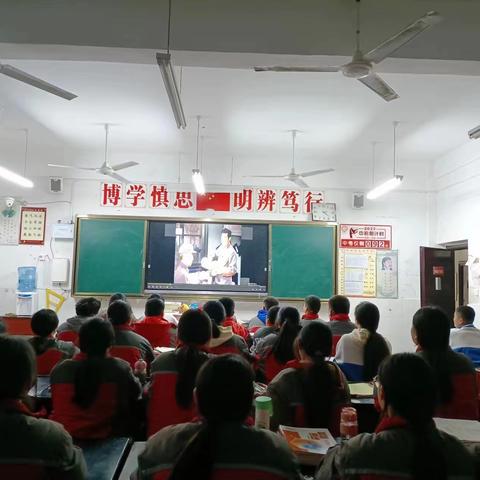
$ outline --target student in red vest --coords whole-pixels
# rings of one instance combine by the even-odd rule
[[[164,303],[162,299],[158,298],[149,298],[145,304],[145,315],[143,319],[133,324],[133,329],[138,333],[146,338],[154,348],[159,346],[168,347],[173,347],[176,345],[177,329],[176,325],[170,322],[164,318]]]
[[[61,341],[55,338],[55,333],[59,323],[58,315],[52,310],[48,309],[41,309],[32,315],[31,324],[31,328],[35,336],[28,339],[37,356],[37,372],[41,375],[48,375],[55,364],[62,360],[73,357],[78,350],[72,342]]]
[[[438,307],[423,307],[416,312],[413,318],[412,331],[412,338],[418,349],[418,355],[425,359],[434,371],[439,388],[439,404],[435,416],[450,418],[478,420],[478,404],[476,378],[473,363],[464,355],[452,351],[449,345],[450,327],[450,321],[446,314]]]
[[[321,300],[318,296],[312,295],[308,295],[304,300],[304,312],[300,323],[303,326],[307,325],[311,320],[318,320],[316,321],[322,320],[319,318],[319,314],[321,307]]]
[[[240,336],[244,339],[248,346],[250,346],[252,342],[251,337],[247,329],[236,320],[235,315],[235,304],[233,299],[229,297],[223,297],[218,300],[224,306],[226,313],[226,318],[223,324],[226,327],[231,326],[233,333]]]
[[[145,450],[139,457],[136,478],[143,480],[163,479],[178,480],[240,479],[297,480],[301,479],[297,461],[284,440],[272,432],[247,426],[245,423],[251,411],[253,400],[253,371],[239,355],[223,355],[210,359],[201,369],[196,379],[195,398],[202,421],[194,423],[187,423],[166,427],[151,437],[147,442]]]
[[[210,317],[212,324],[212,337],[209,343],[208,348],[209,352],[215,354],[234,353],[241,354],[248,358],[250,357],[247,346],[243,338],[233,333],[232,327],[223,325],[226,317],[225,307],[218,301],[207,301],[203,306],[203,311]]]
[[[296,340],[296,359],[287,363],[287,368],[281,371],[270,383],[268,387],[268,395],[273,399],[273,415],[271,425],[275,429],[280,425],[286,425],[300,427],[309,427],[328,428],[334,436],[339,436],[340,413],[342,408],[350,403],[349,388],[345,377],[340,369],[335,363],[328,362],[324,359],[330,356],[332,345],[332,335],[329,327],[320,322],[309,322],[300,332]]]
[[[51,373],[52,402],[53,410],[51,418],[63,425],[75,439],[98,439],[131,434],[134,429],[134,413],[141,390],[140,384],[134,375],[128,363],[120,359],[107,356],[114,339],[114,332],[109,322],[97,317],[89,321],[80,329],[79,338],[81,353],[72,360],[67,360],[57,365]]]
[[[437,429],[433,421],[436,399],[436,387],[433,372],[423,359],[414,354],[404,353],[388,357],[380,366],[377,384],[377,399],[382,411],[382,419],[373,434],[363,433],[330,450],[326,455],[316,475],[314,480],[332,480],[397,479],[402,478],[416,480],[466,480],[474,478],[474,459],[465,446],[456,438]]]
[[[114,341],[112,347],[111,355],[127,360],[133,369],[136,361],[140,358],[144,360],[149,366],[154,358],[153,350],[148,340],[134,332],[131,325],[132,315],[132,310],[130,305],[126,302],[117,299],[108,307],[107,314],[109,320],[112,324],[114,329]]]
[[[87,474],[85,464],[81,450],[73,445],[71,437],[60,424],[48,420],[35,418],[23,401],[28,391],[35,382],[35,353],[29,344],[23,339],[1,336],[0,341],[0,410],[0,478],[5,479],[53,478],[69,480],[83,480]]]
[[[93,297],[86,297],[88,298],[83,298],[77,301],[75,306],[76,316],[68,319],[58,327],[57,331],[61,339],[63,334],[67,333],[78,334],[79,330],[84,323],[98,314],[102,303],[97,299]]]
[[[205,351],[212,335],[212,326],[211,321],[207,314],[199,310],[187,310],[180,318],[178,326],[178,346],[176,350],[171,352],[160,354],[151,365],[151,384],[149,390],[148,417],[148,437],[166,426],[190,421],[197,415],[194,403],[193,392],[197,374],[201,366],[209,359]]]
[[[256,316],[251,319],[248,323],[248,327],[249,331],[255,333],[257,329],[262,328],[266,325],[267,313],[271,307],[279,305],[279,301],[274,297],[267,296],[263,301],[263,307],[258,311]]]

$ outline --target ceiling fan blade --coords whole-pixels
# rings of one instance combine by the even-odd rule
[[[365,59],[374,63],[378,63],[412,40],[424,31],[442,21],[442,17],[435,11],[432,11],[425,14],[425,15],[409,25],[392,37],[386,40],[365,55]]]
[[[127,179],[116,173],[113,172],[107,175],[123,183],[131,183]]]
[[[302,177],[306,177],[313,176],[326,173],[332,172],[335,170],[332,168],[327,168],[329,169],[324,169],[311,171],[305,172],[300,173],[300,174]]]
[[[78,96],[67,91],[27,73],[10,65],[2,64],[4,65],[0,65],[0,73],[32,86],[38,88],[47,92],[68,100],[72,100]]]
[[[309,186],[301,177],[297,177],[294,179],[289,180],[291,181],[297,185],[298,186],[302,188],[308,188]]]
[[[96,171],[99,169],[92,167],[80,167],[67,165],[55,164],[48,163],[47,165],[50,167],[59,168],[73,169],[78,170],[92,171]]]
[[[111,166],[112,170],[117,171],[128,168],[134,166],[139,165],[138,162],[132,161],[128,161],[130,162],[126,162],[119,164],[118,164]]]
[[[386,102],[399,98],[399,95],[380,77],[376,73],[371,73],[371,74],[358,80],[384,99]]]
[[[267,71],[278,72],[321,72],[338,72],[341,68],[337,66],[311,67],[294,67],[272,66],[271,67],[265,66],[261,66],[259,67],[257,66],[253,68],[257,72],[263,72]]]
[[[243,178],[285,178],[285,175],[245,175],[247,176],[243,176]]]

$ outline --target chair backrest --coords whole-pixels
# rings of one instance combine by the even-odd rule
[[[332,349],[331,356],[335,356],[336,354],[336,348],[339,341],[342,335],[333,335],[332,340]]]
[[[60,476],[51,476],[50,472],[47,472],[45,468],[41,465],[31,464],[26,463],[24,464],[0,464],[0,478],[5,479],[17,479],[21,480],[25,479],[32,480],[46,480],[56,478],[60,478]]]
[[[181,408],[176,402],[175,397],[175,392],[178,376],[176,372],[167,371],[169,372],[154,372],[152,375],[151,386],[149,392],[149,398],[147,410],[147,433],[149,437],[161,429],[169,425],[190,422],[197,416],[197,411],[193,402],[190,409]]]
[[[3,322],[6,329],[9,335],[28,336],[33,336],[34,334],[31,328],[31,316],[4,316],[0,318]]]
[[[264,364],[265,376],[267,383],[271,382],[279,372],[286,368],[288,368],[286,364],[281,363],[277,360],[272,352],[269,352],[264,360]]]
[[[79,342],[78,333],[74,331],[62,331],[64,332],[59,332],[57,333],[57,337],[59,340],[72,342],[73,343],[74,343],[77,347]]]
[[[476,376],[469,373],[463,373],[461,374],[455,374],[452,376],[453,388],[453,400],[448,404],[441,405],[435,412],[435,416],[443,418],[474,420],[479,420],[479,410],[478,393],[476,380]]]
[[[147,324],[142,322],[138,322],[133,327],[135,332],[145,338],[149,341],[153,348],[158,347],[168,347],[172,346],[171,341],[170,333],[172,328],[170,324]]]
[[[287,474],[283,475],[278,473],[257,469],[252,466],[238,466],[235,468],[226,468],[224,467],[215,469],[211,477],[212,480],[244,480],[248,479],[255,480],[286,480],[291,477]],[[165,469],[154,474],[153,480],[167,480],[171,473],[171,469]]]
[[[112,383],[105,383],[101,384],[94,402],[87,408],[82,408],[73,402],[74,392],[74,385],[70,383],[51,384],[52,406],[53,410],[50,418],[62,424],[65,428],[74,438],[83,440],[102,439],[112,436],[114,429],[114,419],[117,415],[118,407],[118,388],[116,384]]]
[[[36,357],[37,365],[37,374],[39,375],[46,376],[50,375],[51,370],[62,360],[64,355],[63,352],[55,348],[51,348]]]
[[[115,345],[110,348],[109,352],[110,356],[122,359],[127,361],[131,366],[133,370],[136,362],[142,358],[141,352],[138,348],[131,346],[121,346]]]

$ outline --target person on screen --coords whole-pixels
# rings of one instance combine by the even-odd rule
[[[227,228],[223,228],[221,232],[221,244],[216,248],[214,256],[210,263],[209,268],[211,274],[213,278],[213,284],[224,285],[234,285],[233,276],[238,272],[237,263],[237,253],[232,245],[231,240],[232,232]]]
[[[189,268],[192,264],[194,259],[193,254],[194,250],[192,245],[188,243],[184,243],[179,247],[178,252],[179,259],[174,273],[174,283],[186,284],[190,283],[190,275]]]

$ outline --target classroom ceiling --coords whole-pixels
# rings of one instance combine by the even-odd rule
[[[118,0],[95,2],[88,0],[67,2],[41,2],[27,0],[0,7],[0,43],[0,59],[78,94],[78,98],[69,103],[6,77],[0,77],[0,160],[14,167],[23,161],[23,136],[13,129],[28,128],[30,133],[29,167],[35,175],[53,175],[66,173],[45,167],[50,162],[98,167],[103,158],[103,122],[111,123],[110,152],[112,161],[138,160],[142,165],[128,170],[131,180],[177,181],[179,157],[182,181],[187,181],[195,158],[195,115],[202,115],[203,168],[209,184],[260,183],[242,176],[249,174],[277,174],[289,171],[291,154],[290,128],[302,130],[297,140],[297,170],[333,167],[337,172],[310,179],[311,186],[331,185],[368,188],[372,180],[372,142],[380,142],[376,148],[375,177],[382,178],[391,174],[392,142],[392,121],[398,120],[398,172],[406,174],[405,188],[428,189],[429,161],[467,141],[466,131],[480,123],[480,54],[478,49],[480,1],[364,0],[365,44],[373,45],[433,7],[446,16],[445,21],[396,53],[399,58],[388,60],[378,68],[387,82],[399,93],[401,98],[387,104],[358,82],[338,74],[257,74],[250,68],[257,64],[329,64],[341,62],[351,53],[352,2],[345,0],[317,1],[216,1],[205,2],[174,0],[176,22],[172,39],[174,63],[182,66],[182,97],[188,124],[187,131],[177,131],[159,70],[154,61],[155,47],[162,47],[164,2]],[[98,178],[93,174],[68,172],[69,177]]]

